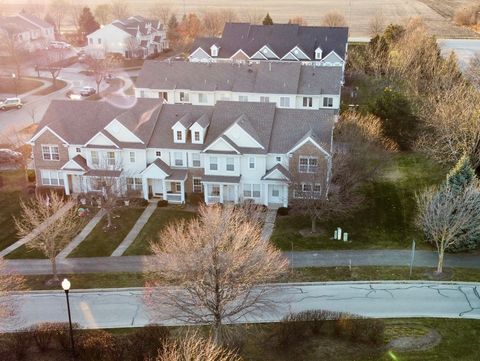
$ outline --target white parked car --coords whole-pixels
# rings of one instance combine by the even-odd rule
[[[65,42],[59,41],[51,41],[49,44],[49,48],[56,49],[67,49],[71,48],[71,45]]]
[[[14,98],[7,98],[2,101],[0,101],[0,108],[1,110],[5,110],[15,108],[19,109],[22,108],[23,104],[20,98],[16,97]]]
[[[83,96],[88,96],[92,95],[96,93],[96,91],[93,87],[87,86],[84,86],[80,92],[80,95]]]

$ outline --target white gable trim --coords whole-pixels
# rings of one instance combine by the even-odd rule
[[[127,131],[135,138],[136,138],[138,142],[144,144],[144,142],[132,132],[125,126],[119,121],[115,118],[104,127],[104,129],[108,131],[107,127],[108,127],[113,123],[115,122],[116,123],[121,127]],[[109,133],[114,137],[114,136],[110,131]]]
[[[250,56],[250,59],[255,60],[260,60],[258,59],[254,59],[257,55],[258,53],[263,59],[264,60],[268,60],[260,51],[259,49],[254,55],[253,54],[251,58]]]
[[[120,148],[101,131],[97,132],[92,138],[87,141],[84,146],[86,146],[92,142],[96,137],[101,135],[102,136],[110,143],[106,145],[111,145],[117,147],[115,148]]]
[[[73,169],[78,169],[78,171],[84,171],[85,169],[79,164],[75,161],[75,160],[71,159],[61,167],[62,170],[66,168]]]
[[[64,143],[68,145],[70,144],[50,128],[47,126],[45,126],[45,127],[30,139],[27,143],[31,145],[33,145],[34,141],[40,137],[44,132],[48,130],[49,131],[58,138]]]
[[[237,153],[237,154],[241,154],[240,152],[225,140],[221,137],[223,137],[223,134],[220,136],[207,146],[203,151],[204,152],[208,151],[208,150],[216,144],[221,141],[228,146],[228,148]]]
[[[263,49],[265,49],[265,48],[269,50],[277,59],[280,59],[278,55],[270,48],[266,45],[265,45],[258,51],[263,53]]]
[[[311,59],[307,54],[306,55],[304,51],[297,46],[295,46],[290,52],[291,54],[295,56],[294,51],[297,50],[303,54],[307,59],[301,59],[304,60],[311,60]]]
[[[150,172],[152,167],[154,166],[159,171],[164,175],[164,177],[163,179],[168,177],[170,175],[166,173],[159,167],[154,163],[151,163],[148,167],[141,172],[140,175],[144,176]]]
[[[243,56],[244,54],[247,59],[250,57],[241,49],[238,50],[229,58],[232,59],[240,52],[243,53]]]
[[[310,136],[306,138],[301,142],[293,147],[288,153],[292,153],[299,149],[301,147],[308,142],[310,142],[314,144],[320,151],[324,153],[326,157],[331,157],[330,153],[329,153],[319,144],[313,139]]]
[[[274,169],[274,170],[264,176],[263,180],[267,180],[271,179],[276,180],[281,179],[285,180],[289,180],[284,174],[277,169]],[[275,175],[277,176],[274,176]]]
[[[236,122],[231,125],[231,126],[226,129],[222,135],[224,135],[232,128],[236,125],[238,125],[247,135],[253,142],[257,144],[259,148],[264,149],[265,149],[258,141],[249,134],[247,130],[246,130],[237,122]],[[232,141],[233,143],[233,140]]]
[[[285,56],[280,59],[283,60],[290,60],[299,61],[299,60],[293,53],[289,52],[285,55]],[[287,57],[293,57],[293,59],[287,59]]]
[[[331,52],[322,58],[322,62],[324,62],[326,58],[327,58],[331,55],[333,55],[337,58],[339,62],[343,63],[344,61],[336,52],[332,50]],[[329,62],[331,61],[326,61]]]
[[[204,50],[202,49],[204,48],[198,47],[196,50],[191,53],[188,57],[190,60],[190,58],[194,58],[195,57],[195,53],[199,51],[203,52],[207,57],[211,58],[210,54],[209,54]]]
[[[188,130],[187,129],[180,121],[178,121],[173,125],[172,125],[171,129],[174,130],[180,128],[184,130]]]

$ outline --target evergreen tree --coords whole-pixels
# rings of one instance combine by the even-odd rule
[[[175,44],[178,40],[179,39],[179,35],[178,30],[179,24],[175,15],[173,14],[172,13],[168,22],[167,27],[167,38],[170,42],[171,44]]]
[[[84,7],[81,14],[79,18],[79,30],[80,34],[79,34],[82,38],[83,39],[86,35],[90,34],[96,30],[100,28],[99,24],[95,19],[89,7]]]
[[[263,20],[263,25],[273,25],[273,21],[268,12],[267,14]]]
[[[476,180],[475,170],[472,166],[468,156],[464,155],[457,163],[453,169],[448,173],[445,185],[450,187],[454,194],[461,194],[469,184]],[[463,228],[456,233],[457,242],[451,245],[448,249],[449,252],[462,252],[472,250],[478,248],[480,241],[480,214],[478,220],[478,221]]]

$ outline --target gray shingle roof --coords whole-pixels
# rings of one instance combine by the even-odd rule
[[[291,174],[284,166],[279,163],[275,165],[275,166],[268,170],[262,178],[262,180],[264,179],[268,179],[268,176],[276,170],[277,170],[282,174],[288,179],[292,179],[292,175]]]
[[[300,62],[288,63],[282,63],[238,64],[224,63],[172,62],[151,60],[145,62],[136,82],[136,88],[159,89],[165,90],[172,89],[188,89],[196,91],[227,91],[257,93],[295,94],[339,94],[342,78],[342,67],[322,67],[302,66]]]
[[[202,181],[205,182],[214,182],[229,183],[238,184],[241,178],[240,176],[228,176],[210,175],[203,175],[202,177]]]
[[[342,27],[302,26],[294,24],[254,25],[246,23],[226,23],[221,38],[197,38],[193,44],[192,51],[200,47],[208,53],[211,45],[217,43],[220,47],[218,58],[229,58],[241,48],[247,55],[251,56],[266,44],[281,58],[297,45],[313,60],[317,46],[322,49],[324,56],[334,50],[341,57],[345,59],[346,44],[348,39],[348,28]]]
[[[147,24],[151,24],[152,30],[158,28],[159,26],[162,31],[163,27],[159,20],[155,20],[147,19],[141,16],[133,16],[126,19],[122,19],[114,20],[111,24],[123,30],[133,36],[136,36],[138,29],[141,34],[145,35],[148,33],[148,29]]]

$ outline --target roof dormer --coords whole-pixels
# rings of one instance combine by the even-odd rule
[[[323,50],[319,47],[318,46],[315,50],[315,59],[317,60],[321,60],[322,58],[322,56]]]
[[[193,122],[191,113],[187,113],[180,117],[180,118],[171,128],[173,131],[173,137],[174,143],[186,143],[187,135],[187,131]]]
[[[212,57],[216,57],[218,56],[218,52],[220,48],[217,44],[213,44],[210,48],[210,52]]]
[[[203,144],[205,139],[206,132],[209,125],[209,119],[207,115],[203,114],[198,120],[193,123],[190,127],[192,143],[195,144]]]

